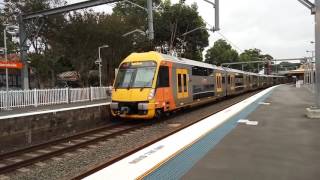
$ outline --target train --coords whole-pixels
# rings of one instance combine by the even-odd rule
[[[188,108],[202,104],[212,102],[228,96],[235,96],[247,92],[265,88],[279,84],[284,83],[286,77],[270,75],[264,75],[227,68],[183,58],[173,56],[153,51],[141,53],[132,53],[120,63],[116,77],[113,86],[110,108],[113,119],[160,119],[163,115],[167,115],[180,109]]]

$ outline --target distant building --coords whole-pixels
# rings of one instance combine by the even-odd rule
[[[12,89],[19,89],[22,87],[21,80],[21,73],[22,63],[21,63],[19,55],[15,54],[9,54],[8,56],[8,60],[10,64],[10,68],[8,68],[8,76],[9,88]],[[0,90],[6,88],[6,75],[5,71],[6,67],[5,58],[3,54],[0,54]]]

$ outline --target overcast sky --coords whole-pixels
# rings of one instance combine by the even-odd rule
[[[311,15],[309,10],[296,0],[220,0],[220,23],[221,33],[236,46],[241,50],[252,48],[260,48],[264,53],[268,53],[277,58],[291,58],[307,56],[306,50],[312,50],[315,48],[309,42],[314,40],[314,16]],[[214,12],[212,6],[202,0],[186,0],[186,3],[190,4],[196,2],[198,3],[200,15],[209,23],[213,25],[214,23]],[[105,11],[110,12],[112,8],[110,5],[104,5],[94,9],[100,11]],[[214,41],[222,37],[217,33],[211,34],[210,39],[210,45],[213,45]],[[80,2],[86,0],[67,0],[71,3]],[[180,0],[170,0],[174,3],[176,3]]]
[[[314,46],[309,43],[314,40],[314,16],[311,15],[309,10],[296,0],[220,0],[220,23],[221,33],[236,46],[241,50],[252,48],[260,48],[264,53],[268,53],[277,58],[291,58],[307,56],[306,50],[313,50]],[[214,23],[214,12],[212,6],[202,0],[186,0],[186,3],[190,4],[196,2],[198,3],[200,15],[209,23],[213,25]],[[210,45],[213,45],[214,41],[222,37],[220,34],[215,33],[210,35]],[[106,9],[110,12],[111,6],[105,5],[98,8],[100,11]],[[70,2],[79,2],[84,0],[70,0]],[[178,2],[180,0],[170,0],[174,3]]]

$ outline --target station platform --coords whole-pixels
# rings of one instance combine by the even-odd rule
[[[71,110],[84,108],[88,107],[106,105],[108,104],[107,100],[97,100],[93,101],[81,102],[66,104],[48,105],[44,106],[32,107],[19,108],[15,108],[10,110],[1,110],[0,113],[0,120],[3,119],[13,118],[26,116],[42,114],[47,113],[58,112]]]
[[[85,178],[89,180],[102,179],[109,177],[116,179],[184,179],[188,180],[199,179],[239,180],[258,179],[300,179],[317,180],[320,176],[320,120],[309,119],[305,116],[306,108],[313,104],[313,97],[311,92],[304,87],[298,88],[291,85],[281,85],[269,88],[257,94],[198,123],[164,139]]]
[[[305,115],[305,108],[310,107],[313,102],[313,97],[310,91],[304,87],[300,88],[296,88],[288,85],[282,85],[274,89],[269,97],[265,100],[265,104],[260,106],[253,112],[248,115],[247,120],[259,122],[257,126],[239,125],[234,129],[219,143],[199,161],[184,175],[182,179],[212,179],[227,180],[235,179],[239,180],[258,179],[303,179],[314,180],[319,179],[320,175],[320,120],[308,119]]]

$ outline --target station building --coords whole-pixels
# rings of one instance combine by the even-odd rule
[[[9,88],[12,89],[19,89],[22,87],[21,74],[22,64],[21,62],[18,54],[9,54],[8,57],[8,63],[6,63],[4,56],[5,55],[0,55],[0,90],[2,90],[6,88],[6,67],[8,67],[8,76]]]

